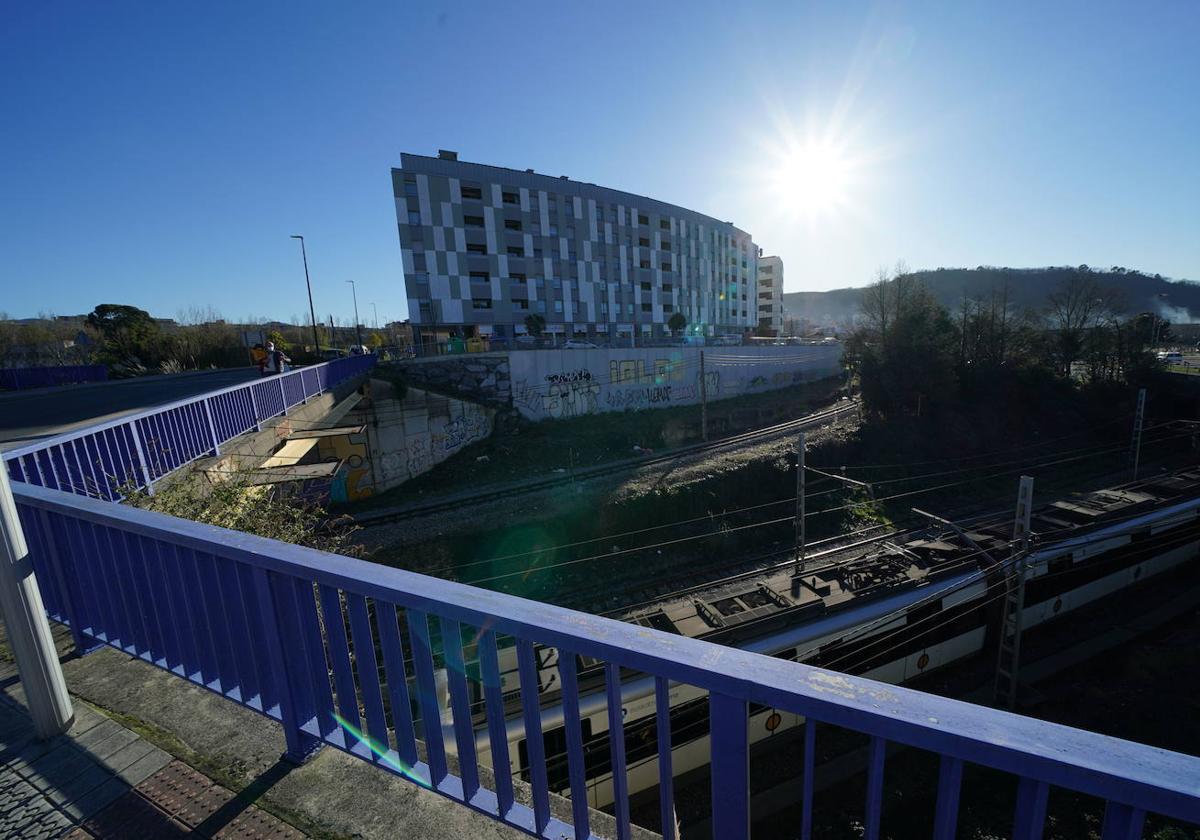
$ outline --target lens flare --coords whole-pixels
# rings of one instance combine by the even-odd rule
[[[433,789],[429,779],[421,777],[414,768],[407,765],[398,759],[386,745],[381,745],[375,740],[334,712],[333,717],[340,727],[361,743],[367,746],[374,755],[395,772],[424,787]]]

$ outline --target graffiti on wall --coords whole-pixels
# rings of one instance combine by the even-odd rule
[[[455,450],[469,443],[482,439],[489,434],[487,417],[477,411],[460,415],[446,424],[444,432],[440,437],[443,451],[448,452]]]
[[[330,487],[330,497],[332,501],[343,502],[370,497],[374,491],[374,483],[370,466],[367,437],[364,431],[353,434],[338,435],[321,439],[319,445],[319,455],[322,461],[338,461],[344,464],[332,480]]]

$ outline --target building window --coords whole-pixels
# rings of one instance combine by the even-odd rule
[[[472,299],[472,308],[478,310],[490,310],[492,307],[492,300],[489,298],[485,298],[481,299]]]
[[[418,188],[416,182],[406,180],[404,186],[405,195],[409,197],[418,197]]]
[[[464,223],[465,227],[484,228],[484,219],[482,216],[464,215]]]
[[[651,267],[650,261],[647,259],[642,259],[639,264],[641,269],[650,269]]]
[[[566,229],[565,236],[569,238],[575,238],[575,230],[573,226],[568,226]]]
[[[552,287],[556,289],[562,289],[562,279],[559,277],[553,277],[552,280]]]
[[[407,216],[408,214],[408,225],[418,226],[421,224],[420,213],[415,211],[409,210]]]
[[[638,214],[638,225],[643,226],[648,226],[649,222],[647,215]]]
[[[518,193],[512,192],[502,192],[502,199],[504,204],[519,204],[519,197]]]
[[[663,238],[660,242],[660,250],[671,250],[671,244],[670,240]]]
[[[460,187],[463,200],[464,199],[482,200],[482,192],[480,187],[476,186],[467,186],[464,185]]]
[[[541,236],[541,228],[540,223],[536,222],[531,222],[531,231],[532,235],[537,236]]]
[[[526,299],[514,299],[513,302],[514,307],[518,310],[525,311],[529,311],[529,301]]]
[[[527,275],[524,273],[519,273],[515,272],[510,274],[510,278],[514,281],[524,283],[527,279]]]
[[[646,313],[652,312],[652,304],[648,303],[641,303],[641,312]]]
[[[651,283],[647,282],[643,282],[639,285],[642,291],[651,291]]]
[[[664,313],[670,313],[674,311],[674,306],[671,304],[663,304],[662,308]]]
[[[660,266],[662,271],[667,272],[672,271],[671,262],[663,262]]]
[[[468,276],[472,282],[488,282],[491,280],[488,272],[471,271]]]
[[[524,248],[522,247],[508,246],[506,250],[508,256],[524,257]]]
[[[486,244],[478,244],[468,243],[466,247],[467,253],[472,254],[487,255]]]
[[[533,255],[535,259],[539,259],[543,258],[543,253],[542,249],[538,248],[534,248]]]
[[[554,312],[560,315],[563,311],[563,302],[560,300],[554,300]]]
[[[649,238],[645,237],[639,237],[639,247],[650,247],[650,242]]]
[[[522,230],[522,224],[520,220],[513,220],[505,219],[505,227],[507,230],[520,231]]]
[[[626,303],[626,315],[633,315],[633,303]]]
[[[660,229],[665,230],[670,230],[670,223],[668,219],[660,219]]]
[[[414,253],[412,258],[415,271],[427,271],[427,261],[426,254],[423,252]]]
[[[558,236],[558,229],[556,224],[552,223],[548,226],[547,235],[550,236]]]

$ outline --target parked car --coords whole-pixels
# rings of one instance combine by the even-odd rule
[[[1180,352],[1172,351],[1162,351],[1157,354],[1158,360],[1168,365],[1183,365],[1183,357]]]
[[[565,342],[564,349],[600,349],[596,344],[584,340],[570,339]]]

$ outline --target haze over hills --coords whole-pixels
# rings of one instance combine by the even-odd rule
[[[974,269],[946,268],[908,272],[913,276],[920,277],[937,300],[953,312],[960,307],[964,299],[990,297],[993,291],[1001,292],[1007,283],[1009,299],[1015,307],[1042,310],[1047,306],[1047,296],[1068,277],[1085,267],[1017,268],[978,267]],[[1174,280],[1133,270],[1092,270],[1088,273],[1101,286],[1118,291],[1127,313],[1151,311],[1176,323],[1200,321],[1200,283],[1184,280]],[[854,318],[860,308],[863,286],[818,292],[784,293],[784,307],[788,316],[806,319],[816,323],[840,323]]]

